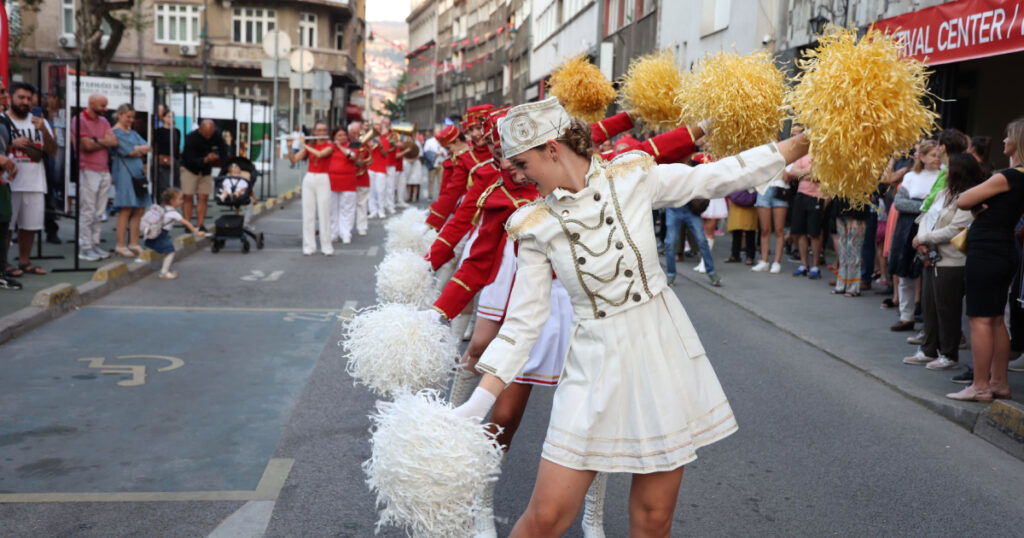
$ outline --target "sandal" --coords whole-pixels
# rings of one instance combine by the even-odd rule
[[[754,265],[754,263],[753,259],[749,258],[744,261],[744,263],[745,265],[750,266]]]
[[[740,262],[740,259],[731,256],[722,261],[725,263],[736,263]]]
[[[848,292],[844,294],[847,297],[858,297],[862,294],[859,292]]]
[[[840,290],[832,289],[831,292],[831,294],[836,295],[841,295],[845,294],[845,290]]]
[[[137,255],[135,256],[141,256],[143,252],[143,248],[140,245],[136,244],[134,245],[130,245],[129,244],[128,249],[132,251]]]
[[[990,402],[993,400],[994,394],[990,389],[978,390],[968,387],[958,392],[946,394],[945,396],[950,399],[961,401]]]
[[[8,276],[15,278],[24,276],[24,271],[12,266],[6,267],[5,274]]]
[[[157,276],[161,279],[167,280],[171,280],[175,279],[179,276],[176,272],[170,271],[165,273],[161,273]]]
[[[894,301],[891,298],[887,298],[882,301],[882,308],[885,309],[893,308],[897,306]]]
[[[135,252],[125,247],[115,247],[114,252],[118,255],[127,258],[132,258],[136,257]]]
[[[42,268],[34,265],[30,263],[20,264],[19,269],[22,273],[20,274],[35,275],[41,276],[49,273]],[[21,275],[13,274],[10,276],[16,277]]]

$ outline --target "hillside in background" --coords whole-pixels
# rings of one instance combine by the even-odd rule
[[[392,22],[370,21],[367,25],[376,38],[371,42],[367,42],[366,57],[366,91],[370,100],[372,110],[376,111],[381,101],[394,98],[394,87],[405,68],[405,48],[408,42],[408,28],[405,22]]]

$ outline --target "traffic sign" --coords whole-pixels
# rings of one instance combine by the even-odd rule
[[[293,71],[300,73],[308,73],[313,69],[315,60],[313,53],[308,50],[303,49],[299,49],[292,52],[290,56],[290,64]]]
[[[319,90],[329,90],[332,86],[333,81],[332,76],[327,70],[318,70],[313,72],[313,88]]]
[[[262,62],[261,76],[266,78],[281,77],[285,77],[289,75],[291,71],[288,59],[276,59],[270,58],[268,59],[263,59]],[[275,64],[276,66],[276,75],[275,72]]]
[[[289,35],[285,31],[276,30],[265,33],[263,39],[263,49],[268,57],[281,59],[286,58],[291,50],[291,43]]]

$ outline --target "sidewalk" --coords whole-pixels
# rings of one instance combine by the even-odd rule
[[[30,305],[37,292],[60,283],[81,284],[91,280],[95,269],[113,261],[122,261],[130,265],[133,260],[116,256],[96,262],[79,261],[79,267],[89,270],[64,272],[54,272],[54,269],[74,267],[74,221],[70,219],[61,219],[59,236],[64,242],[60,245],[42,243],[42,253],[45,259],[35,259],[40,247],[34,242],[32,250],[32,263],[45,269],[50,273],[43,276],[25,275],[17,279],[24,285],[23,290],[0,290],[0,318]],[[305,167],[290,169],[288,160],[281,160],[278,165],[278,175],[276,188],[270,194],[274,196],[300,185]],[[116,217],[111,216],[103,225],[102,237],[104,249],[112,251],[115,245],[114,232]],[[211,202],[207,217],[208,226],[220,213],[222,208]],[[12,243],[8,256],[10,263],[17,264],[17,245]],[[172,233],[173,237],[187,233],[184,229],[177,228]]]
[[[716,270],[723,278],[723,287],[712,288],[707,277],[692,270],[696,262],[692,257],[681,263],[678,274],[686,280],[677,280],[677,285],[700,285],[760,317],[769,323],[842,361],[909,398],[970,430],[974,430],[979,418],[990,404],[954,401],[944,397],[946,393],[959,391],[964,386],[949,382],[951,378],[964,370],[933,371],[920,366],[909,366],[901,362],[903,357],[913,354],[917,347],[905,343],[906,338],[917,332],[891,332],[888,327],[898,319],[895,311],[879,308],[884,297],[872,290],[855,299],[831,294],[827,283],[834,276],[826,270],[821,280],[810,280],[804,277],[795,278],[791,274],[799,264],[784,260],[782,274],[754,273],[743,263],[729,264],[720,262],[728,256],[731,238],[723,237],[717,242],[715,254]],[[1010,372],[1012,391],[1016,398],[1024,398],[1024,373]],[[971,364],[970,350],[961,350],[960,364]],[[689,306],[690,316],[700,316],[699,307]]]

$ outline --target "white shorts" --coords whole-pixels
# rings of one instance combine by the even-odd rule
[[[553,279],[551,288],[549,316],[530,352],[529,358],[521,373],[514,379],[515,383],[552,386],[558,384],[562,372],[574,322],[573,308],[567,291],[558,279]]]
[[[41,192],[18,192],[16,191],[11,193],[12,214],[10,224],[10,230],[18,229],[28,231],[36,231],[43,230],[44,226],[45,208],[45,194]]]
[[[501,265],[493,282],[484,287],[480,292],[478,297],[477,316],[494,321],[499,322],[503,320],[511,291],[517,266],[513,241],[506,241],[502,256]]]

